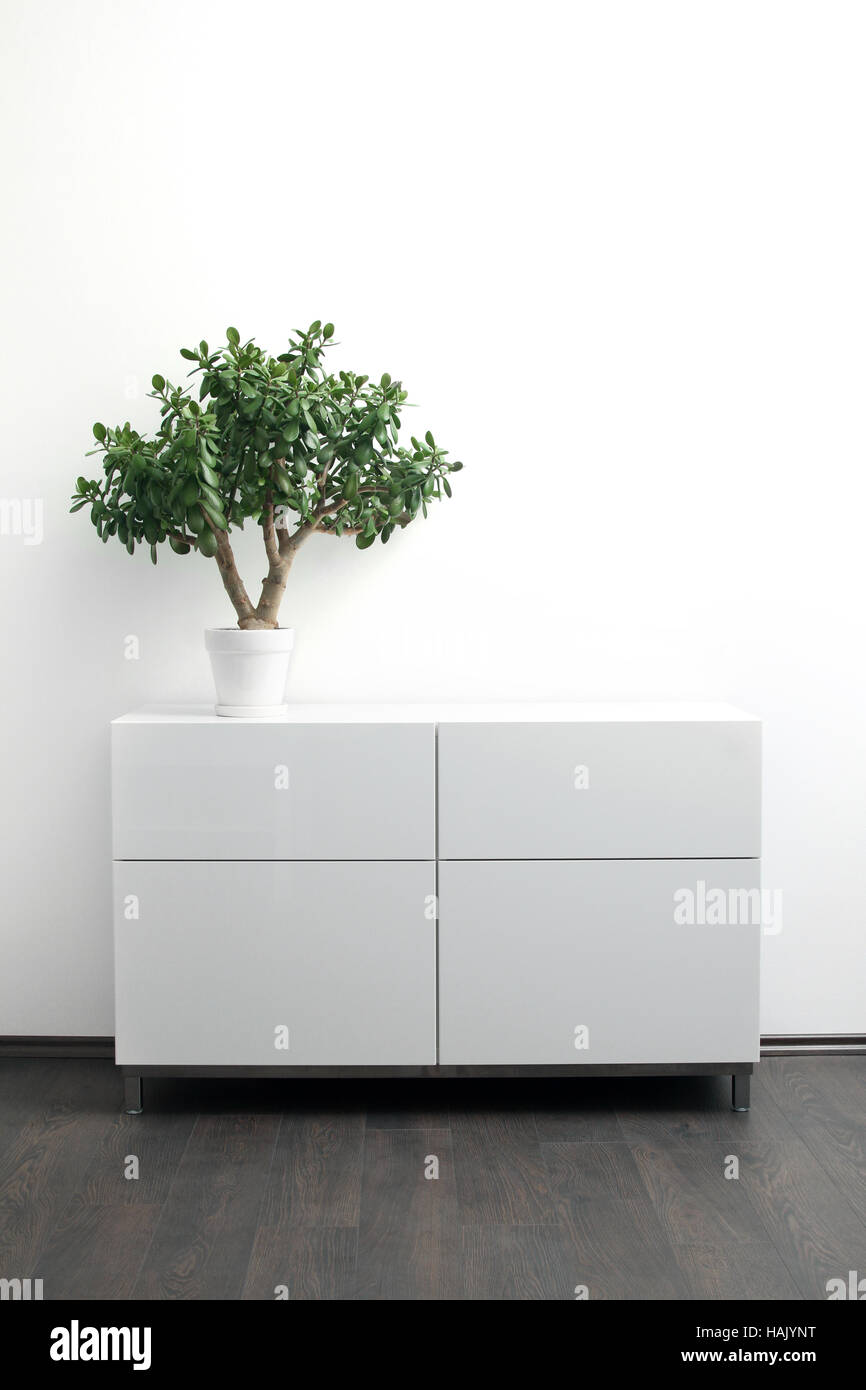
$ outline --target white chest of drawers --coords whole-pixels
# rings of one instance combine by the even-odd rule
[[[731,1072],[737,1109],[748,1105],[748,1079],[758,1055],[761,722],[726,705],[294,706],[280,719],[240,723],[194,708],[156,708],[125,716],[112,724],[117,1060],[126,1078],[127,1108],[141,1109],[141,1076],[154,1073],[404,1074],[664,1072]]]

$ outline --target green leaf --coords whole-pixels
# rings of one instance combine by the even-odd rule
[[[206,484],[201,485],[202,500],[208,502],[213,510],[219,515],[223,515],[223,506],[221,498],[217,492]]]
[[[191,361],[198,361],[198,354],[193,350],[185,348],[180,348],[180,355],[185,359]]]
[[[375,530],[371,535],[361,534],[356,535],[355,541],[357,548],[362,549],[362,550],[368,548],[375,542],[376,537]]]
[[[390,375],[386,372],[381,376],[380,384],[383,389],[387,389],[390,385],[392,380]]]
[[[104,440],[106,436],[106,429],[105,425],[97,421],[93,426],[93,433],[95,438],[100,442]]]
[[[452,497],[452,490],[447,478],[443,477],[442,480],[442,484],[447,497]]]
[[[166,383],[164,378],[159,374],[155,374],[152,378],[152,385],[157,392],[163,392],[165,389]]]
[[[197,544],[197,548],[201,553],[210,558],[215,557],[218,547],[216,536],[209,528],[198,537]]]
[[[85,497],[83,497],[72,503],[70,507],[70,513],[74,513],[80,510],[85,506],[88,505],[89,499]]]
[[[274,469],[274,482],[279,492],[284,496],[289,496],[291,493],[291,481],[287,473],[282,467],[276,466]]]
[[[431,431],[429,429],[425,435],[425,439],[427,443],[431,448],[435,447],[435,443],[434,438]]]
[[[169,544],[174,552],[181,555],[190,553],[191,545],[181,541],[173,535],[169,537]]]
[[[201,505],[204,511],[216,527],[220,530],[227,531],[228,526],[226,519],[221,510],[216,508],[207,500],[203,500]],[[202,536],[206,533],[202,530],[201,534]]]
[[[227,340],[232,346],[237,347],[239,344],[240,339],[238,330],[232,326],[226,329],[226,336]]]
[[[325,324],[323,331],[323,338],[327,339],[333,336],[335,330],[334,328],[334,324],[329,322]]]

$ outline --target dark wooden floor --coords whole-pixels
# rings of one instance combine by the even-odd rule
[[[751,1113],[731,1113],[726,1079],[538,1081],[287,1082],[150,1081],[142,1117],[119,1114],[120,1084],[111,1062],[11,1059],[0,1061],[0,1277],[44,1279],[44,1298],[272,1299],[281,1285],[292,1299],[569,1299],[584,1285],[591,1299],[826,1299],[826,1280],[866,1270],[866,1057],[767,1059],[753,1080]],[[138,1158],[138,1180],[124,1177],[130,1155]],[[739,1178],[725,1178],[732,1157],[739,1161]]]

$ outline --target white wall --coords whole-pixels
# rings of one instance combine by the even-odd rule
[[[321,316],[337,323],[339,364],[403,377],[427,425],[466,462],[451,501],[388,545],[361,554],[350,542],[314,541],[298,559],[284,618],[299,630],[292,686],[295,698],[727,698],[766,717],[766,885],[784,890],[784,931],[765,940],[764,1032],[866,1030],[863,941],[866,744],[862,602],[866,210],[864,175],[866,11],[844,3],[513,3],[138,0],[5,3],[2,69],[2,497],[45,499],[44,543],[0,537],[3,783],[0,1034],[111,1033],[107,720],[143,701],[208,696],[202,626],[232,620],[212,563],[167,555],[159,566],[99,542],[85,517],[65,514],[94,418],[151,422],[150,375],[180,371],[177,347],[237,326],[276,350],[291,327]],[[251,583],[263,568],[245,539],[241,552]],[[141,661],[123,660],[125,635],[141,638]]]

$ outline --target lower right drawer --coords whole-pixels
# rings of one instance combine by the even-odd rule
[[[439,989],[440,1063],[459,1065],[650,1064],[756,1062],[759,1050],[760,861],[756,859],[690,860],[451,861],[439,864]]]

